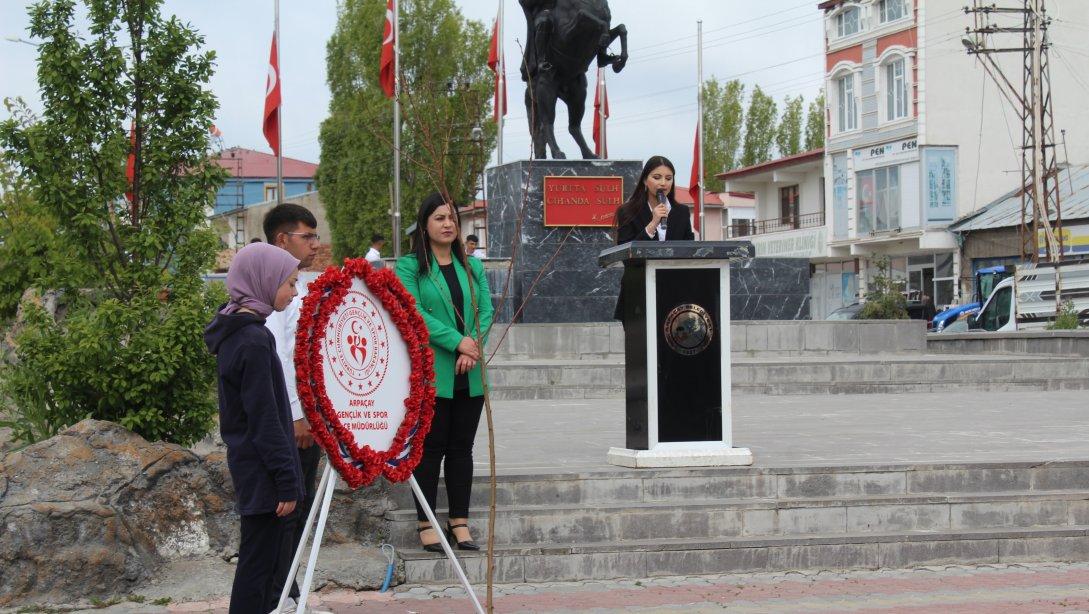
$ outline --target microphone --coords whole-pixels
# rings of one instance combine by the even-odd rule
[[[659,189],[657,192],[657,196],[659,204],[668,206],[668,202],[664,190]],[[664,234],[667,230],[667,218],[661,218],[659,225]]]

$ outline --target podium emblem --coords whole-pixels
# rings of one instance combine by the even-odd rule
[[[707,349],[710,345],[714,337],[714,325],[712,319],[706,310],[698,305],[689,303],[679,305],[670,311],[664,321],[664,335],[667,345],[676,353],[687,356],[695,355]]]

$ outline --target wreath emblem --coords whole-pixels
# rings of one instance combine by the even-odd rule
[[[375,269],[364,259],[346,259],[341,268],[330,267],[308,286],[308,293],[303,302],[297,330],[295,360],[298,394],[315,439],[328,455],[329,461],[352,489],[367,485],[380,475],[396,483],[408,479],[422,457],[424,440],[432,422],[435,401],[433,359],[425,323],[415,307],[415,301],[391,269]],[[359,445],[353,432],[345,424],[342,417],[353,414],[345,407],[335,407],[329,396],[325,374],[327,365],[337,385],[353,395],[364,396],[376,391],[386,378],[408,377],[408,394],[404,401],[405,414],[387,450],[377,450],[368,445]],[[389,373],[391,335],[398,335],[406,347],[411,367],[409,373]],[[352,286],[359,279],[376,301]],[[382,315],[386,315],[396,331],[390,331]]]

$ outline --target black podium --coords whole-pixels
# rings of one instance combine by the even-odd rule
[[[690,241],[636,241],[605,250],[598,256],[601,267],[624,265],[621,306],[625,335],[626,418],[626,448],[610,448],[607,461],[625,467],[663,467],[749,465],[754,461],[748,448],[733,448],[732,435],[730,355],[730,262],[754,257],[753,244],[743,241],[702,242]]]

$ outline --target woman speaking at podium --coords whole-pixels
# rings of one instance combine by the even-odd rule
[[[688,206],[676,202],[674,191],[674,166],[665,156],[653,156],[648,159],[632,194],[617,210],[615,217],[617,245],[635,241],[695,240]],[[613,319],[623,320],[624,287],[622,281],[617,304]]]

